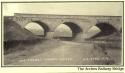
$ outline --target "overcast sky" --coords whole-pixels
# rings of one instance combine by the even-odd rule
[[[3,15],[10,16],[14,15],[14,13],[25,13],[40,14],[57,14],[72,15],[109,15],[118,16],[122,16],[123,12],[123,6],[121,2],[75,2],[73,3],[4,3],[3,6]]]

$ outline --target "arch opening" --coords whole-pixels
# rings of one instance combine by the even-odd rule
[[[72,37],[73,36],[71,28],[64,24],[60,24],[55,30],[54,36],[57,37]]]
[[[45,37],[47,32],[49,31],[49,29],[47,25],[39,21],[33,21],[29,23],[24,27],[26,29],[35,35],[36,35],[40,36]]]
[[[97,23],[96,25],[90,28],[88,34],[90,34],[90,36],[88,35],[89,38],[92,39],[100,37],[112,35],[114,32],[117,32],[116,28],[111,25],[108,23]]]
[[[54,36],[55,38],[59,38],[65,40],[72,40],[76,37],[78,33],[82,32],[82,29],[77,25],[71,22],[66,22],[62,24],[61,24],[56,28],[54,34],[55,32]]]
[[[65,22],[62,24],[64,24],[70,27],[73,33],[73,36],[71,37],[75,38],[76,37],[78,33],[82,32],[82,30],[77,24],[70,22]]]

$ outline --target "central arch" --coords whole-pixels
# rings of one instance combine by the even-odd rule
[[[33,22],[28,22],[30,23],[26,24],[24,28],[29,31],[35,35],[37,35],[45,37],[47,33],[49,30],[48,26],[44,23],[39,21],[31,21]]]
[[[62,24],[64,24],[70,27],[73,33],[73,37],[76,37],[78,33],[82,32],[82,30],[77,24],[70,22],[65,22]]]
[[[54,36],[56,35],[56,38],[61,38],[66,39],[67,38],[71,40],[75,38],[81,31],[82,33],[82,29],[76,24],[71,22],[63,22],[65,23],[61,24],[55,29]],[[55,34],[59,33],[58,34],[58,35]]]

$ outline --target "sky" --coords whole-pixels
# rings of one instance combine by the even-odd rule
[[[23,13],[38,14],[52,14],[67,15],[105,15],[109,16],[107,15],[112,16],[122,16],[123,12],[123,6],[122,2],[72,2],[60,3],[62,2],[58,3],[54,3],[55,2],[51,3],[3,3],[3,15],[6,16],[13,16],[15,12],[16,13]]]

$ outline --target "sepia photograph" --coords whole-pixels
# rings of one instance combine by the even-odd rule
[[[91,1],[87,2],[81,1],[82,2],[76,1],[72,1],[74,2],[68,1],[61,1],[63,2],[53,1],[46,1],[42,2],[2,2],[2,57],[2,66],[86,66],[91,65],[89,66],[104,65],[123,65],[123,44],[122,46],[123,40],[123,3],[122,1],[112,2],[114,1],[107,2],[109,1],[101,2]]]

